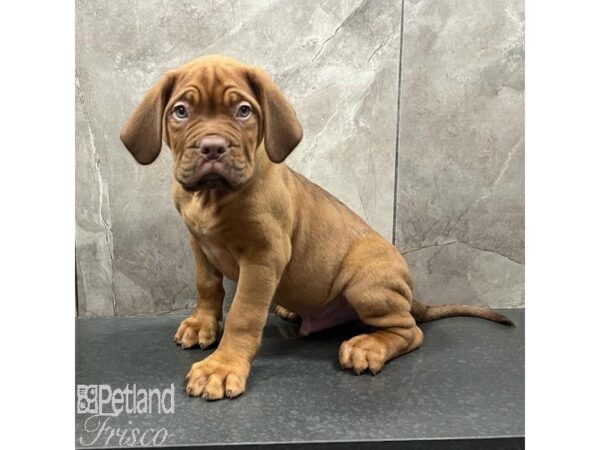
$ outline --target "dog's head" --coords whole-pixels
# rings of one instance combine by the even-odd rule
[[[121,140],[139,163],[148,165],[158,157],[163,139],[174,153],[174,177],[186,190],[193,191],[209,188],[221,188],[236,189],[252,178],[256,171],[256,152],[263,142],[270,161],[277,163],[282,162],[302,139],[302,128],[291,105],[267,75],[260,69],[242,64],[229,58],[210,56],[197,59],[175,70],[167,72],[147,93],[127,122],[121,133]]]

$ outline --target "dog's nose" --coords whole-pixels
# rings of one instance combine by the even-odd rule
[[[229,146],[227,141],[223,137],[216,135],[210,135],[202,138],[199,144],[199,149],[201,154],[208,160],[214,160],[218,159],[224,155],[229,151]]]

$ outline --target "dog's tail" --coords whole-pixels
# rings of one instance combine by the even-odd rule
[[[482,318],[508,326],[515,326],[511,320],[505,316],[485,308],[468,305],[459,305],[451,304],[427,306],[413,299],[411,313],[417,322],[426,322],[448,317],[461,316],[466,316]]]

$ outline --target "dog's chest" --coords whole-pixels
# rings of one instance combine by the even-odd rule
[[[223,275],[232,280],[237,281],[239,276],[239,267],[236,260],[230,252],[225,247],[220,245],[209,239],[201,239],[200,242],[202,249],[209,260]]]
[[[220,222],[216,211],[214,211],[212,207],[202,208],[197,205],[197,202],[191,201],[181,206],[180,212],[187,227],[197,238],[209,238],[216,235]]]
[[[220,231],[222,227],[222,219],[219,215],[219,211],[217,207],[196,201],[191,201],[181,205],[180,212],[187,227],[197,240],[209,261],[223,274],[227,277],[233,280],[237,280],[239,273],[239,267],[235,258],[223,243],[220,235]]]

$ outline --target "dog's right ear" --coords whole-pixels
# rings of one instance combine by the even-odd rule
[[[175,71],[169,71],[163,75],[159,81],[147,92],[142,101],[134,111],[121,131],[120,139],[139,164],[150,164],[158,157],[162,144],[162,139],[164,111],[172,92],[176,78]]]

